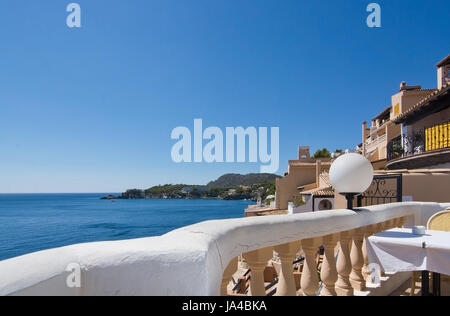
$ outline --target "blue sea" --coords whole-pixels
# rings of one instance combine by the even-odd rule
[[[100,199],[104,194],[0,194],[0,260],[6,259],[37,251],[79,243],[99,241],[106,241],[137,238],[162,235],[177,228],[207,220],[218,219],[239,218],[244,216],[244,210],[252,201],[192,200],[118,200],[114,202]]]

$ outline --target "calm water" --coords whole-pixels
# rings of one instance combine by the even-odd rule
[[[192,200],[118,200],[114,202],[99,199],[106,194],[85,194],[11,195],[0,195],[0,260],[6,259],[36,251],[85,242],[128,239],[160,235],[181,227],[206,220],[243,217],[245,209],[251,201]]]

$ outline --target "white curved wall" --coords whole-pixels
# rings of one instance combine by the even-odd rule
[[[258,249],[308,238],[318,237],[366,226],[399,217],[411,216],[411,224],[425,224],[431,215],[450,206],[450,204],[424,203],[410,202],[369,207],[359,212],[343,210],[280,216],[255,217],[205,222],[179,229],[159,237],[122,241],[81,244],[39,252],[0,262],[0,295],[190,295],[218,295],[223,271],[231,260],[242,253]],[[81,267],[81,289],[72,289],[67,287],[66,280],[70,273],[65,271],[70,263],[78,263]]]

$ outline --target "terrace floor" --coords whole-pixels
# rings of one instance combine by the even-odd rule
[[[410,279],[401,286],[390,295],[391,296],[410,296],[411,292],[411,279]],[[441,296],[450,296],[450,279],[446,279],[442,277],[441,284]],[[416,283],[416,287],[415,292],[413,296],[421,296],[421,282],[419,281],[417,282]]]

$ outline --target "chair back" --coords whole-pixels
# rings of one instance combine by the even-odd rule
[[[432,216],[429,220],[427,226],[428,230],[446,231],[449,232],[450,230],[450,209],[438,213]]]

